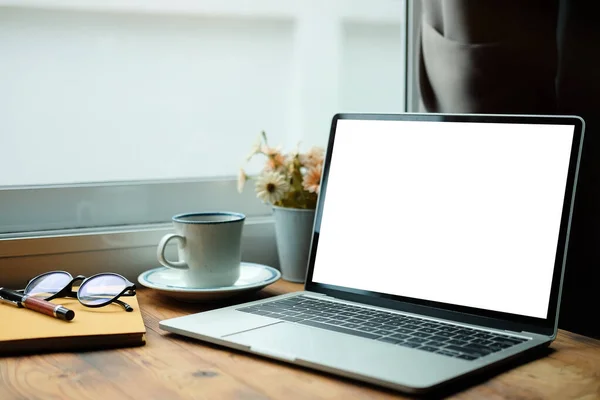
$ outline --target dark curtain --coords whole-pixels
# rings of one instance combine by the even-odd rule
[[[543,114],[574,114],[583,117],[586,123],[586,132],[567,261],[559,321],[560,328],[595,337],[600,337],[600,143],[600,26],[597,22],[598,7],[594,1],[568,0],[422,0],[423,8],[419,55],[419,83],[424,111],[435,112]]]

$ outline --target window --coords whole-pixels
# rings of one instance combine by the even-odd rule
[[[170,216],[178,212],[205,209],[231,209],[248,214],[245,258],[265,262],[266,251],[258,250],[256,238],[269,238],[270,210],[255,199],[250,187],[240,196],[235,190],[235,175],[259,132],[265,129],[271,143],[290,148],[300,141],[303,146],[326,145],[331,117],[337,112],[401,112],[405,110],[406,52],[406,3],[401,0],[302,0],[283,2],[272,0],[226,0],[134,1],[0,0],[0,148],[4,149],[0,167],[0,268],[10,265],[46,269],[49,262],[86,269],[103,263],[91,253],[101,253],[117,265],[132,265],[132,273],[155,266],[153,247],[169,225]],[[250,165],[250,172],[256,172],[258,165]]]

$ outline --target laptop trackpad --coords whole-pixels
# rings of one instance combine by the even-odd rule
[[[441,378],[433,370],[437,369],[435,365],[445,364],[439,355],[409,349],[359,337],[329,331],[298,324],[283,322],[251,330],[226,336],[222,339],[249,346],[253,352],[289,361],[301,360],[335,369],[343,370],[360,374],[373,375],[397,381],[399,377],[412,384],[433,378]],[[424,384],[431,382],[420,382]]]

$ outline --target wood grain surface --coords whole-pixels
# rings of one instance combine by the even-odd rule
[[[63,353],[0,358],[0,400],[98,399],[105,400],[128,399],[286,399],[382,399],[403,398],[399,393],[240,352],[170,334],[159,329],[158,322],[165,319],[302,289],[302,285],[280,281],[259,292],[245,297],[212,304],[189,304],[177,302],[150,290],[142,289],[137,292],[147,330],[147,344],[143,347],[75,353]],[[435,397],[469,399],[600,399],[600,341],[562,331],[550,349],[530,360],[479,378],[470,380],[437,393]]]

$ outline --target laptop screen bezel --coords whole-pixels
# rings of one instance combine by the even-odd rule
[[[523,331],[552,336],[556,334],[559,303],[566,258],[575,194],[575,189],[583,142],[584,122],[580,117],[574,116],[505,115],[497,114],[408,114],[337,114],[333,116],[323,171],[320,194],[316,211],[311,248],[305,286],[305,290],[324,294],[338,298],[438,318],[448,319],[460,322],[519,332]],[[569,125],[574,127],[573,137],[562,213],[547,316],[545,319],[431,301],[314,282],[313,276],[320,229],[321,217],[326,196],[329,168],[334,147],[337,124],[338,120],[381,120],[398,121],[502,123],[511,124],[542,124]]]

